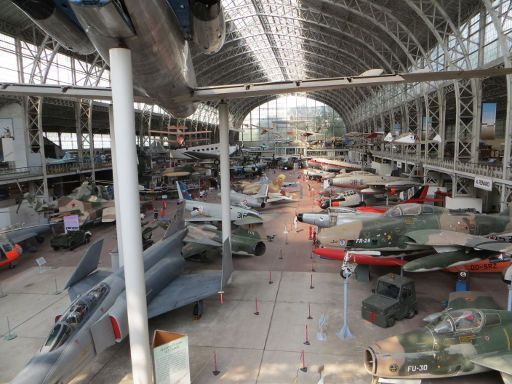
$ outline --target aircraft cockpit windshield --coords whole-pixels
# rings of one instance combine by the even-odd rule
[[[440,318],[439,322],[435,323],[433,330],[436,333],[442,334],[443,333],[458,332],[462,332],[479,328],[483,322],[483,316],[481,312],[473,310],[467,309],[463,309],[461,310],[453,310],[449,312],[444,316]]]
[[[76,299],[58,320],[45,343],[41,349],[41,352],[50,352],[62,345],[76,329],[78,329],[80,324],[84,322],[92,311],[106,295],[108,293],[109,289],[108,285],[101,283],[90,290],[85,294]]]
[[[470,310],[464,309],[466,310],[455,310],[450,312],[450,316],[451,316],[454,322],[456,331],[463,331],[471,329],[479,328],[482,323],[482,314],[478,311]]]
[[[420,214],[421,212],[421,205],[417,204],[401,204],[389,209],[386,213],[386,216],[390,217],[409,216],[416,216]]]
[[[54,327],[45,343],[41,349],[41,352],[50,352],[62,345],[69,337],[74,329],[68,325],[64,323],[58,322]]]

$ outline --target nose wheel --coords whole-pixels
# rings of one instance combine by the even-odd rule
[[[201,318],[204,311],[204,304],[203,300],[199,300],[194,303],[193,314],[193,316],[194,320],[198,320]]]

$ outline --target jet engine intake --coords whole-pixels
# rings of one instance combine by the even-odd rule
[[[265,253],[266,249],[266,247],[265,243],[260,241],[261,242],[257,242],[254,249],[254,253],[252,253],[256,256],[261,256]]]
[[[192,15],[193,41],[205,54],[212,54],[218,52],[223,46],[225,38],[225,24],[223,11],[220,0],[190,0],[191,11]]]
[[[79,54],[86,55],[94,53],[95,49],[87,37],[85,33],[80,27],[67,17],[61,9],[56,6],[52,0],[10,0],[15,5],[31,19],[35,24],[54,39],[62,46],[66,49]]]

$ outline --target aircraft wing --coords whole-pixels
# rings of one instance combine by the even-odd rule
[[[458,310],[459,309],[471,308],[484,309],[492,309],[501,310],[502,308],[498,306],[492,297],[482,292],[476,291],[456,291],[450,293],[448,300],[447,308]]]
[[[395,188],[396,189],[406,189],[410,187],[419,185],[422,184],[411,180],[397,180],[393,181],[387,180],[386,179],[368,182],[364,182],[364,177],[363,180],[363,184],[367,184],[369,188],[376,187],[384,187],[387,189]]]
[[[456,246],[494,252],[502,254],[512,255],[512,244],[504,241],[490,239],[486,237],[457,232],[453,231],[429,229],[430,230],[421,230],[409,232],[405,235],[417,244],[433,246]]]
[[[263,219],[258,217],[248,216],[245,217],[234,221],[233,222],[234,224],[239,226],[244,225],[255,224],[259,224],[263,223]],[[184,221],[192,223],[197,222],[195,223],[208,222],[220,222],[221,218],[204,216],[205,217],[196,217],[188,218]]]
[[[259,224],[263,223],[263,219],[259,217],[249,216],[247,216],[240,219],[233,221],[234,224],[239,226],[244,225],[255,224]]]
[[[186,151],[182,153],[182,154],[189,157],[190,158],[195,160],[212,159],[218,159],[219,157],[219,155],[211,153],[206,153],[191,151]]]
[[[35,225],[37,226],[16,229],[5,233],[11,242],[15,243],[19,243],[21,242],[37,236],[49,230],[50,228],[50,224],[44,224],[42,225]]]
[[[507,352],[497,351],[490,353],[477,355],[470,359],[474,363],[481,366],[494,370],[499,371],[505,384],[512,384],[512,352]]]
[[[188,243],[195,243],[210,246],[219,247],[223,244],[212,239],[212,234],[214,237],[215,233],[210,232],[204,230],[199,227],[191,225],[187,227],[187,235],[184,237],[183,242]]]
[[[11,242],[15,243],[19,243],[34,237],[38,235],[38,233],[34,231],[25,231],[23,232],[18,233],[16,232],[12,232],[7,235],[7,236]]]
[[[271,197],[267,198],[267,202],[270,203],[292,203],[298,201],[296,200],[286,196],[282,196],[280,197]]]
[[[218,271],[182,275],[175,279],[156,296],[148,305],[148,318],[152,318],[162,314],[217,294],[222,288],[222,273]]]

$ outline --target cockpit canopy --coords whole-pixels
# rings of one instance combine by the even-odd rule
[[[478,329],[482,326],[484,317],[483,313],[480,311],[472,309],[463,309],[459,310],[448,311],[445,315],[440,317],[433,322],[433,332],[440,334],[456,332],[461,332]]]
[[[400,204],[395,206],[391,208],[386,211],[385,216],[391,217],[410,216],[416,216],[422,214],[433,214],[433,210],[432,206],[412,203],[410,204]]]
[[[89,316],[94,308],[100,303],[109,291],[109,286],[104,283],[100,283],[85,294],[75,300],[66,311],[58,320],[42,348],[41,347],[41,352],[51,352],[63,344],[79,327]]]

